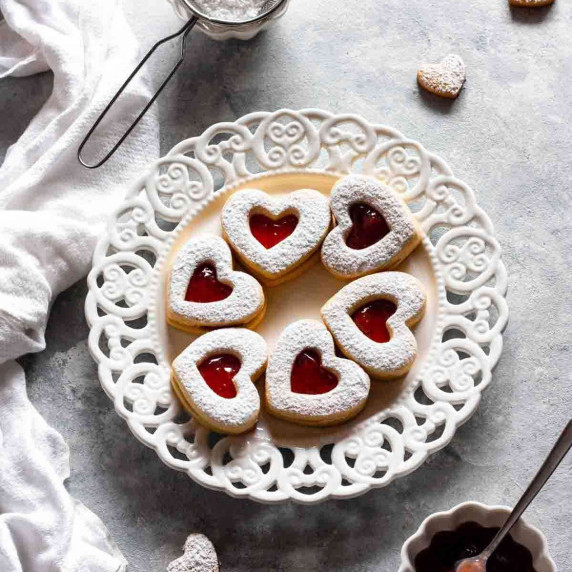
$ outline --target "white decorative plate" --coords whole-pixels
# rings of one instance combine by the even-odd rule
[[[155,451],[166,464],[210,488],[268,503],[292,500],[308,504],[331,498],[349,498],[385,484],[418,468],[430,454],[448,444],[457,428],[474,413],[502,350],[502,331],[509,317],[505,297],[508,280],[490,219],[477,205],[471,188],[454,177],[445,162],[390,127],[372,124],[355,115],[335,115],[314,109],[297,112],[288,110],[250,114],[234,122],[215,124],[200,136],[181,142],[165,157],[157,161],[133,187],[96,249],[85,309],[90,328],[89,348],[98,364],[101,384],[137,438]],[[163,293],[167,263],[179,244],[195,232],[220,232],[219,212],[227,197],[236,189],[252,186],[277,194],[305,186],[328,192],[336,178],[351,172],[378,176],[405,199],[426,234],[424,241],[402,267],[422,280],[428,291],[428,312],[416,331],[421,354],[407,378],[391,382],[375,382],[367,407],[355,420],[334,428],[306,428],[263,415],[255,432],[233,438],[211,433],[188,417],[170,388],[169,362],[192,338],[166,326]],[[298,279],[268,291],[268,313],[258,330],[272,346],[281,328],[301,317],[318,317],[319,307],[342,286],[318,264]]]

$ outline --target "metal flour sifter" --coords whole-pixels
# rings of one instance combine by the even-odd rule
[[[169,0],[180,17],[186,20],[185,25],[173,34],[166,37],[155,43],[128,77],[107,105],[89,130],[78,148],[77,156],[80,163],[86,168],[93,169],[100,167],[113,155],[136,126],[169,82],[184,60],[187,36],[195,26],[213,38],[221,40],[232,38],[246,40],[251,38],[278,18],[286,11],[289,0],[267,0],[258,7],[255,15],[244,19],[223,19],[209,15],[204,10],[195,0]],[[100,124],[114,104],[141,69],[161,45],[180,39],[180,56],[152,97],[112,148],[105,155],[102,159],[94,163],[88,163],[82,156],[84,148],[93,133]]]

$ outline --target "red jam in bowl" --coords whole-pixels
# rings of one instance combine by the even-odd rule
[[[498,531],[498,528],[486,528],[474,522],[462,523],[455,531],[443,531],[436,534],[432,539],[429,547],[419,553],[415,559],[415,572],[455,572],[455,564],[460,560],[478,555],[490,542]],[[528,549],[514,541],[511,536],[507,535],[487,562],[486,572],[535,572],[532,555]]]

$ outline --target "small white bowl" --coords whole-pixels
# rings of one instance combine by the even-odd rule
[[[197,28],[215,40],[224,40],[232,38],[242,40],[248,40],[254,37],[261,31],[269,26],[285,14],[289,4],[290,0],[283,0],[280,6],[271,14],[259,21],[247,24],[232,26],[221,25],[213,23],[200,19],[197,24]],[[194,13],[183,0],[168,0],[172,5],[176,13],[182,20],[187,21]]]
[[[512,509],[504,506],[487,506],[477,502],[465,502],[445,512],[434,513],[424,520],[417,532],[406,541],[401,550],[401,564],[398,572],[415,572],[414,563],[416,556],[423,550],[429,546],[432,539],[435,534],[442,531],[452,531],[465,522],[474,522],[485,527],[500,527]],[[526,547],[531,552],[533,559],[533,565],[536,572],[557,572],[556,566],[549,554],[546,538],[540,530],[526,523],[521,519],[513,528],[510,533],[513,539],[518,543]]]

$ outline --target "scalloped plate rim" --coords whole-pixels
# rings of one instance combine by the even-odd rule
[[[114,398],[116,412],[126,420],[131,430],[142,443],[156,450],[162,460],[177,470],[185,472],[202,485],[215,490],[223,490],[232,496],[242,498],[246,496],[255,500],[268,503],[283,502],[289,498],[299,503],[312,504],[325,501],[329,498],[354,498],[370,489],[386,486],[396,478],[408,474],[416,469],[426,460],[429,455],[447,445],[454,435],[456,428],[462,425],[475,413],[481,398],[480,389],[471,410],[464,418],[457,419],[450,435],[435,447],[429,446],[419,462],[394,475],[387,481],[381,484],[370,482],[353,483],[342,493],[333,491],[322,497],[311,496],[303,498],[283,492],[272,499],[270,491],[264,491],[257,495],[253,495],[214,479],[214,475],[208,475],[202,471],[200,477],[193,469],[192,460],[188,468],[178,467],[168,463],[161,455],[160,444],[144,440],[136,429],[137,425],[122,409]],[[295,118],[299,116],[317,116],[321,120],[357,121],[358,125],[364,124],[374,130],[384,130],[392,137],[383,143],[413,144],[426,153],[429,161],[436,161],[445,170],[438,175],[453,178],[451,171],[443,160],[428,152],[417,142],[407,139],[398,131],[393,128],[372,124],[355,114],[338,115],[315,109],[306,109],[301,111],[281,110],[272,113],[266,112],[253,112],[234,121],[215,124],[205,131],[216,131],[217,126],[248,125],[251,121],[264,120],[272,116],[279,117],[283,114]],[[111,233],[118,216],[142,189],[155,168],[176,158],[180,149],[199,141],[202,136],[198,136],[179,143],[168,154],[152,163],[147,173],[139,179],[109,222],[107,235]],[[99,377],[106,393],[111,399],[115,397],[103,378],[103,361],[94,346],[92,335],[97,320],[93,320],[92,306],[96,295],[91,282],[86,302],[86,316],[91,330],[89,348],[95,360],[99,365]],[[176,229],[184,228],[186,224],[222,192],[245,182],[246,176],[233,181],[199,203],[198,208],[190,207]],[[152,272],[155,276],[160,271],[161,261],[175,239],[176,232],[171,232],[158,255]],[[495,339],[500,345],[495,356],[489,356],[491,372],[496,365],[502,350],[502,332],[506,326],[508,312]],[[505,282],[497,290],[503,301],[506,294],[506,272],[499,253],[496,265]],[[101,262],[103,248],[107,244],[108,235],[99,242],[94,254],[94,267]],[[493,227],[485,213],[481,211],[489,231],[489,236],[493,238]],[[152,301],[146,309],[149,315],[148,323],[153,323]],[[319,173],[337,174],[334,171],[319,169],[302,169]],[[300,169],[287,167],[273,171],[293,172]],[[252,176],[252,180],[269,173],[265,172]],[[436,341],[432,341],[430,346],[432,351]],[[472,190],[467,190],[473,200]],[[338,175],[348,174],[342,171]],[[152,333],[156,336],[156,327]]]

